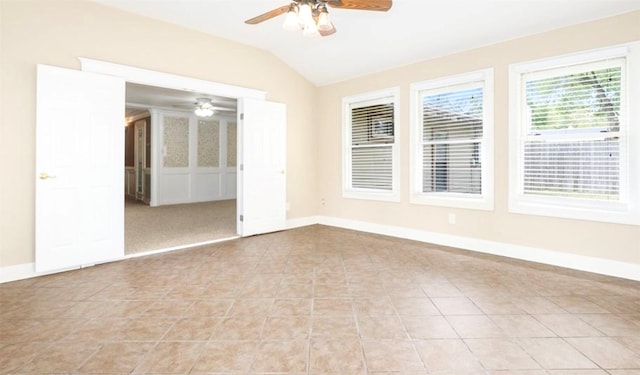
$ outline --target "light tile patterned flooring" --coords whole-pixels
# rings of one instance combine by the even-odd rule
[[[0,373],[57,373],[268,374],[491,375],[640,375],[640,283],[606,277],[328,227],[314,226],[182,251],[127,260],[86,269],[0,285]]]

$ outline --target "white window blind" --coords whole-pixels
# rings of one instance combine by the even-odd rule
[[[493,210],[493,68],[476,71],[410,84],[411,132],[411,192],[410,199],[412,203],[471,209]]]
[[[523,195],[562,197],[574,199],[617,201],[621,199],[621,183],[625,172],[621,165],[621,142],[624,137],[624,125],[620,118],[621,108],[621,93],[623,89],[623,58],[597,62],[522,74],[522,78],[525,95],[525,106],[522,136],[520,147],[522,154],[522,167],[521,186]]]
[[[509,68],[510,123],[509,128],[509,212],[625,224],[640,224],[640,127],[640,108],[637,104],[640,92],[640,41],[616,46],[539,60],[513,64]]]
[[[427,91],[423,92],[422,99],[422,192],[427,193],[441,192],[471,194],[482,194],[481,152],[483,139],[483,91],[481,84],[469,86],[452,88],[444,92],[434,93]]]
[[[395,88],[358,95],[343,98],[344,130],[343,177],[343,196],[350,198],[396,201],[399,199],[398,186],[398,167],[397,130],[396,123],[397,119],[399,90]]]
[[[351,158],[352,166],[352,188],[392,191],[393,186],[392,151],[394,140],[394,103],[381,104],[351,107],[351,136],[352,154]]]

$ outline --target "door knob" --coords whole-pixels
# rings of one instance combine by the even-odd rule
[[[39,178],[43,180],[52,178],[56,178],[56,176],[54,175],[50,175],[46,173],[40,173]]]

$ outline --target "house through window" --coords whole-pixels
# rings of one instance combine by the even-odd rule
[[[418,203],[491,209],[492,205],[490,178],[487,167],[491,153],[486,151],[491,141],[491,102],[490,71],[479,72],[418,83],[412,85],[412,109],[414,116],[412,123],[413,165],[413,180],[412,203]]]
[[[387,200],[398,200],[398,186],[397,128],[396,124],[397,114],[397,89],[379,92],[360,95],[343,99],[345,143],[344,157],[344,187],[343,192],[346,197],[357,198]]]

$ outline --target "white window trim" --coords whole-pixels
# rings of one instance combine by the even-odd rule
[[[632,43],[567,55],[509,65],[509,195],[508,210],[512,213],[625,224],[640,225],[640,108],[632,103],[640,102],[640,42]],[[620,117],[624,122],[624,130],[625,138],[621,144],[621,168],[627,168],[627,178],[621,181],[621,202],[605,202],[553,197],[527,196],[521,193],[522,189],[520,174],[522,170],[522,160],[519,148],[519,140],[524,130],[520,123],[522,113],[520,104],[524,98],[524,90],[521,79],[521,74],[533,71],[558,68],[626,56],[623,81],[622,102]]]
[[[489,68],[472,72],[425,81],[410,84],[410,172],[410,203],[439,206],[483,210],[494,210],[494,176],[493,117],[494,109],[493,69]],[[481,187],[482,193],[476,196],[470,194],[448,193],[439,192],[429,193],[422,192],[422,163],[421,158],[422,148],[421,143],[422,109],[421,91],[445,88],[452,86],[478,82],[483,81],[483,132],[482,149],[480,153],[482,169],[481,174]]]
[[[399,141],[400,137],[399,116],[399,101],[400,91],[399,86],[387,89],[355,95],[343,97],[342,102],[342,173],[342,178],[343,184],[342,195],[345,198],[373,200],[395,202],[400,202],[399,185]],[[354,103],[381,99],[391,97],[394,104],[394,142],[392,145],[392,191],[377,191],[373,190],[352,188],[351,179],[351,153],[350,120],[349,106]]]

